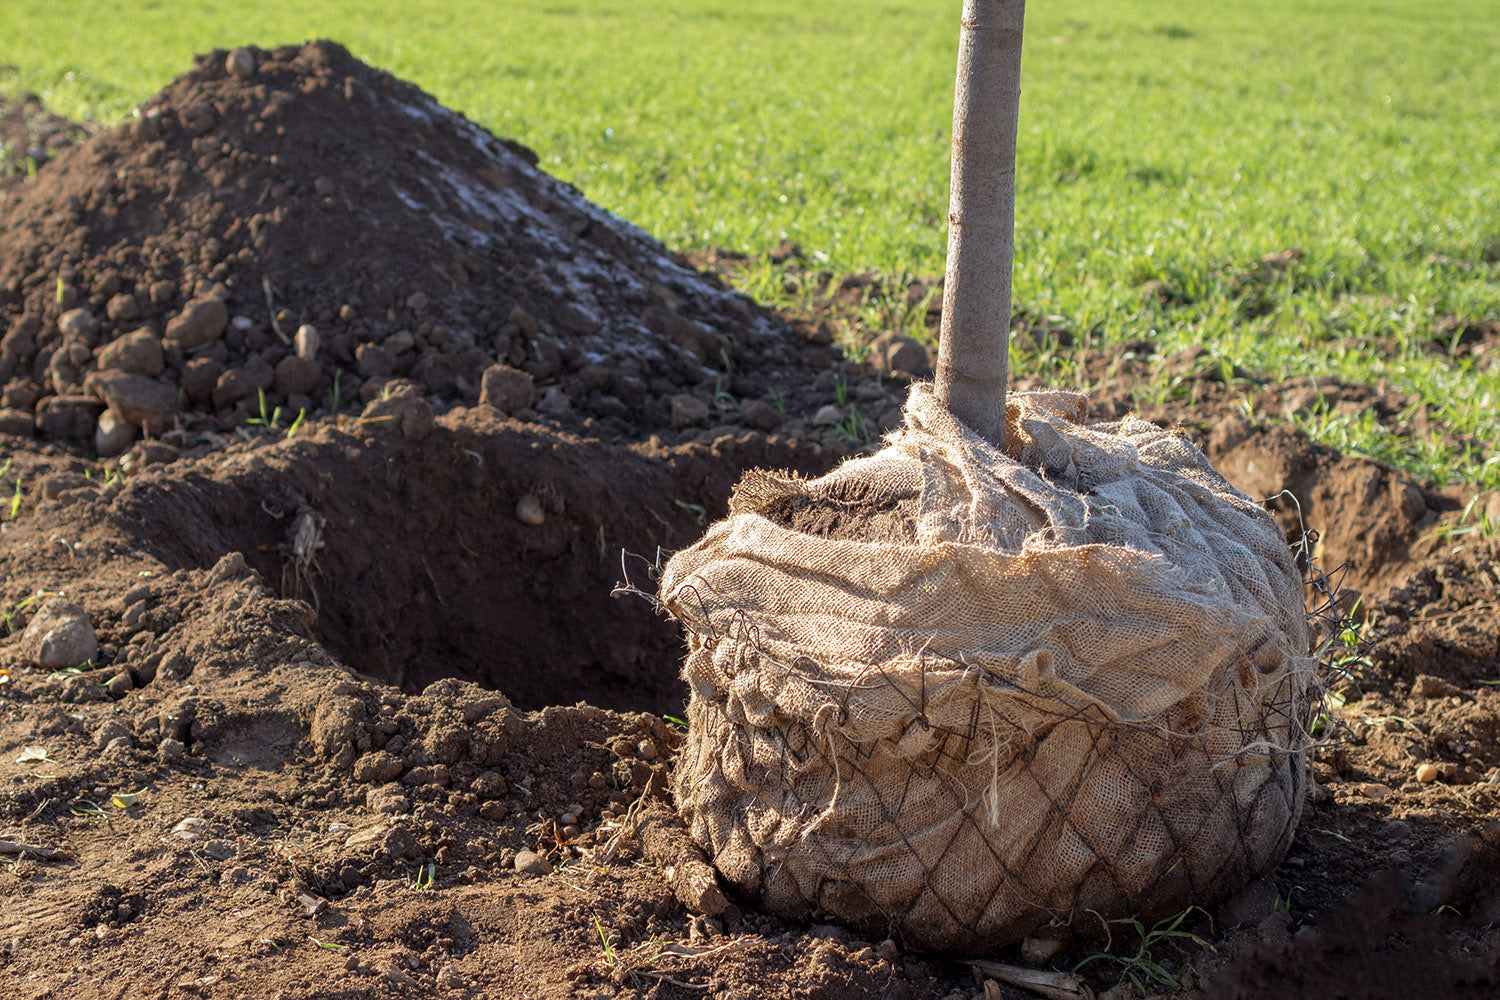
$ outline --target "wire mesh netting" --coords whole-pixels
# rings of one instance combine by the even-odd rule
[[[877,455],[853,460],[816,481],[751,473],[736,489],[729,516],[668,562],[659,595],[688,632],[689,736],[673,780],[686,827],[729,881],[769,910],[788,916],[835,919],[923,947],[977,952],[1003,946],[1052,921],[1162,915],[1222,898],[1277,863],[1289,845],[1304,800],[1303,750],[1316,686],[1299,573],[1275,520],[1221,477],[1190,442],[1141,420],[1086,425],[1086,399],[1071,393],[1014,394],[1008,401],[1005,453],[956,423],[924,386],[913,388],[904,425]]]

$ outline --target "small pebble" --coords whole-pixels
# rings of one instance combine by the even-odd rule
[[[1427,784],[1436,781],[1439,775],[1439,768],[1430,762],[1424,762],[1416,768],[1415,776],[1420,783]]]
[[[671,397],[670,402],[672,426],[676,429],[683,429],[703,425],[708,421],[711,412],[707,403],[689,394],[679,394]]]
[[[233,50],[227,55],[225,67],[227,74],[240,79],[248,78],[254,75],[256,68],[255,56],[249,49],[241,47]]]
[[[813,421],[815,425],[831,426],[839,424],[843,419],[842,409],[834,405],[830,404],[822,407],[814,414]]]
[[[109,719],[104,722],[95,733],[94,740],[96,747],[102,749],[109,745],[115,740],[124,737],[129,738],[129,730],[119,719]]]
[[[66,311],[59,318],[57,322],[59,332],[66,338],[70,339],[83,336],[87,331],[93,319],[92,313],[86,308],[79,307]]]
[[[1050,961],[1067,948],[1069,942],[1065,938],[1036,936],[1029,936],[1022,942],[1021,951],[1023,959],[1029,964],[1039,966]]]
[[[208,829],[208,824],[203,818],[191,816],[183,819],[176,824],[172,830],[173,835],[180,839],[188,841],[196,841],[201,839]]]
[[[522,850],[517,852],[514,862],[515,869],[521,873],[533,875],[544,875],[550,872],[551,868],[544,858],[531,850]]]
[[[356,847],[382,841],[386,834],[388,828],[384,826],[376,826],[371,828],[351,834],[345,841],[345,847]]]
[[[94,439],[95,449],[100,457],[113,457],[126,450],[135,439],[136,427],[114,410],[106,409],[100,415],[97,421]]]
[[[516,517],[523,523],[532,526],[539,526],[545,522],[545,514],[538,498],[532,494],[527,494],[518,501],[515,510]]]
[[[540,399],[535,402],[534,407],[538,412],[555,417],[564,417],[571,411],[572,405],[568,395],[559,386],[551,386],[544,391]]]
[[[327,900],[308,894],[298,894],[295,899],[305,917],[314,917],[322,913],[328,906]]]
[[[21,655],[47,670],[76,667],[92,659],[98,651],[98,641],[88,615],[83,609],[64,598],[54,597],[42,605],[34,614],[23,633],[20,642]]]
[[[1427,513],[1427,505],[1422,491],[1413,484],[1407,484],[1402,490],[1402,503],[1409,520],[1418,521]]]
[[[307,323],[298,328],[295,335],[296,355],[307,362],[316,360],[320,344],[320,335],[315,327]]]
[[[121,293],[110,298],[106,306],[106,315],[113,321],[124,323],[137,319],[140,315],[139,305],[134,296],[127,293]]]

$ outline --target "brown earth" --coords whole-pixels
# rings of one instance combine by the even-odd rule
[[[71,122],[47,111],[40,98],[34,94],[26,93],[0,103],[0,192],[33,176],[37,169],[63,150],[87,137],[92,131],[85,125]]]
[[[136,125],[100,131],[13,184],[0,211],[0,295],[8,420],[1,438],[0,550],[0,994],[9,997],[922,997],[1030,996],[959,963],[825,925],[793,925],[716,896],[671,821],[665,781],[679,739],[681,638],[645,600],[660,553],[692,541],[750,467],[821,471],[866,442],[851,412],[889,426],[904,383],[837,359],[814,322],[777,318],[704,276],[414,89],[321,44],[269,52],[213,53],[146,105]],[[1323,747],[1311,756],[1316,789],[1287,861],[1228,905],[1183,923],[1209,944],[1174,938],[1150,952],[1188,990],[1211,996],[1492,996],[1500,986],[1496,852],[1500,843],[1500,591],[1495,542],[1471,513],[1494,499],[1428,489],[1375,462],[1338,455],[1277,424],[1245,419],[1242,400],[1321,395],[1378,406],[1373,386],[1226,384],[1216,366],[1127,348],[1088,353],[1087,365],[1113,379],[1097,408],[1112,416],[1150,365],[1176,365],[1183,390],[1150,416],[1194,436],[1230,480],[1273,506],[1333,582],[1309,597],[1351,611],[1361,649],[1343,661]],[[112,371],[141,376],[173,397],[117,458],[94,448]],[[98,643],[85,662],[46,664],[26,628],[59,593],[82,610]],[[280,392],[275,375],[296,349],[276,335],[308,324],[320,330],[312,392]],[[193,298],[222,300],[228,321],[202,344],[167,332]],[[480,402],[484,371],[524,369],[540,407]],[[144,326],[129,355],[162,356],[155,374],[120,369],[106,348]],[[1114,959],[1092,959],[1081,971],[1100,993],[1131,971]],[[237,393],[269,370],[274,427]],[[1045,964],[1068,971],[1101,947],[1080,941]],[[1110,951],[1128,957],[1138,942],[1120,925]],[[58,320],[79,307],[91,315],[65,335]],[[216,399],[220,378],[259,371]],[[288,407],[312,414],[291,434]]]

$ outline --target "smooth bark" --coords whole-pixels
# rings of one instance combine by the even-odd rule
[[[964,0],[955,89],[948,243],[941,332],[935,384],[936,394],[954,416],[996,446],[1003,447],[1014,232],[1014,187],[1024,0]]]

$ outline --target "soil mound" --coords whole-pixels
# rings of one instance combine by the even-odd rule
[[[608,436],[689,427],[748,412],[752,423],[775,426],[782,416],[770,403],[745,408],[741,402],[807,380],[804,354],[784,325],[714,279],[680,264],[660,244],[536,168],[536,155],[514,142],[495,138],[418,89],[358,61],[337,43],[315,42],[299,47],[213,51],[140,108],[136,119],[65,151],[30,182],[15,186],[0,207],[0,282],[2,431],[76,440],[93,440],[104,455],[124,449],[134,429],[220,432],[269,417],[356,409],[404,378],[438,408],[485,399],[505,412],[536,413]],[[695,391],[707,414],[672,398]]]

